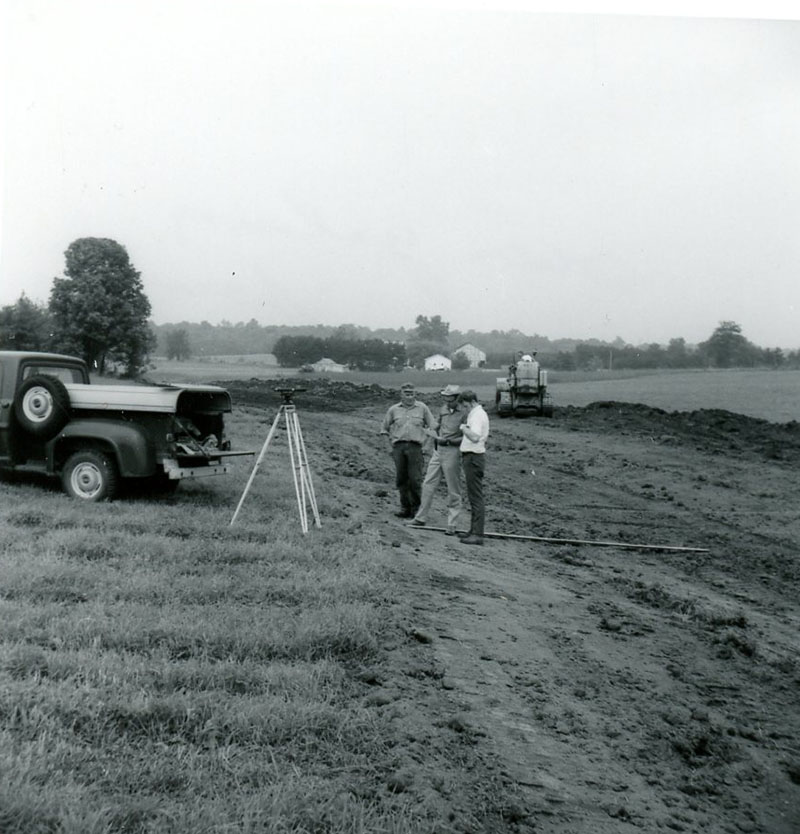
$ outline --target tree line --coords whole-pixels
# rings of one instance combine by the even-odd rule
[[[501,357],[501,363],[508,363],[520,346],[535,345],[542,352],[553,354],[559,351],[572,351],[581,340],[563,338],[552,340],[545,336],[525,334],[518,330],[462,331],[450,328],[449,323],[441,321],[441,316],[418,316],[416,326],[372,329],[350,323],[335,325],[312,324],[295,326],[283,325],[259,325],[255,319],[235,323],[225,320],[216,325],[203,321],[194,323],[185,321],[151,325],[157,341],[155,355],[182,358],[169,351],[176,332],[183,331],[190,348],[191,356],[195,358],[229,355],[274,353],[277,342],[283,336],[312,336],[319,339],[338,338],[353,340],[376,340],[406,344],[410,364],[417,364],[418,358],[442,351],[452,358],[454,349],[465,343],[475,344],[487,353]]]
[[[540,337],[532,337],[515,331],[512,336],[497,333],[495,340],[507,345],[506,349],[488,352],[484,367],[503,368],[512,362],[519,349],[537,350],[537,358],[543,366],[556,370],[630,369],[635,370],[750,367],[755,368],[800,368],[800,350],[784,352],[779,348],[761,348],[745,338],[739,323],[722,320],[706,341],[690,346],[683,337],[672,338],[666,346],[655,343],[639,346],[628,345],[618,339],[611,343],[594,340],[576,342],[565,349],[554,349],[553,343]],[[425,357],[439,353],[451,358],[454,370],[469,368],[469,361],[456,350],[463,342],[461,333],[454,339],[447,324],[438,315],[430,318],[419,315],[415,327],[405,332],[405,340],[387,341],[375,338],[359,338],[353,325],[343,325],[329,331],[330,335],[286,334],[279,336],[272,349],[280,366],[291,367],[312,363],[324,357],[358,369],[384,370],[406,366],[423,367]],[[493,342],[485,334],[475,334],[472,343],[481,348]]]
[[[800,368],[800,350],[785,352],[778,348],[762,348],[752,343],[743,335],[741,325],[732,321],[721,321],[708,339],[694,346],[687,345],[683,338],[672,338],[666,347],[656,343],[635,347],[630,345],[578,344],[572,352],[560,352],[546,357],[547,366],[557,370],[643,369],[739,368]]]
[[[311,364],[322,358],[329,358],[352,369],[371,371],[380,371],[392,369],[402,369],[406,363],[406,352],[404,343],[387,342],[377,339],[347,339],[335,335],[325,338],[311,336],[283,336],[278,339],[273,352],[279,364],[285,367],[295,367]]]
[[[502,368],[511,363],[518,350],[537,350],[541,365],[556,370],[761,367],[768,368],[800,368],[800,349],[786,352],[778,348],[761,348],[748,340],[737,322],[722,320],[706,341],[691,346],[682,338],[672,338],[668,344],[629,345],[618,339],[611,343],[596,340],[552,339],[515,330],[481,332],[452,330],[440,315],[418,315],[413,328],[373,329],[353,324],[288,326],[259,324],[255,319],[234,324],[223,320],[218,326],[206,322],[157,325],[149,320],[151,309],[140,276],[122,245],[107,238],[80,238],[71,243],[65,253],[64,276],[54,278],[48,305],[37,304],[23,293],[15,303],[0,308],[0,349],[48,350],[79,355],[95,370],[134,377],[144,369],[154,354],[180,360],[206,356],[273,353],[282,366],[291,367],[313,363],[324,357],[361,370],[399,369],[407,365],[422,367],[425,357],[439,352],[451,358],[454,370],[469,366],[465,356],[458,354],[458,346],[469,342],[487,353],[485,367]]]

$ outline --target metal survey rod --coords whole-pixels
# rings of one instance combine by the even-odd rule
[[[588,545],[607,547],[614,547],[622,549],[653,550],[683,552],[708,553],[709,549],[703,548],[649,544],[639,544],[623,542],[542,537],[516,534],[485,532],[484,537],[489,538],[510,539],[528,541],[534,541],[557,544]],[[415,529],[424,530],[430,530],[440,532],[445,532],[447,528],[426,526]]]

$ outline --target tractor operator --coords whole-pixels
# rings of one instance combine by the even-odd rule
[[[392,445],[391,450],[396,472],[396,486],[399,493],[401,509],[395,514],[401,518],[413,518],[419,509],[421,498],[421,488],[423,472],[423,446],[434,433],[435,420],[428,406],[416,399],[414,384],[407,383],[401,386],[401,400],[389,408],[382,423],[380,434],[389,435]]]

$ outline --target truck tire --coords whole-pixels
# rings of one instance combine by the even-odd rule
[[[25,380],[18,390],[14,406],[15,416],[20,427],[27,433],[39,439],[48,440],[55,436],[69,420],[70,399],[66,387],[58,378],[47,375],[35,375]]]
[[[112,500],[116,495],[119,483],[119,475],[114,461],[105,453],[92,450],[77,451],[69,457],[62,471],[62,485],[65,492],[72,497],[91,502],[99,502],[105,500]]]

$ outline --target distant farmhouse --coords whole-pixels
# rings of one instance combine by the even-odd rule
[[[336,362],[332,359],[323,357],[319,360],[311,365],[311,366],[315,372],[336,373],[341,373],[347,370],[347,366]]]
[[[442,354],[435,354],[424,358],[424,368],[426,371],[431,370],[451,370],[451,360]]]
[[[459,353],[464,354],[469,360],[471,368],[484,367],[486,360],[486,353],[481,349],[470,343],[466,343],[452,350],[453,357]]]

